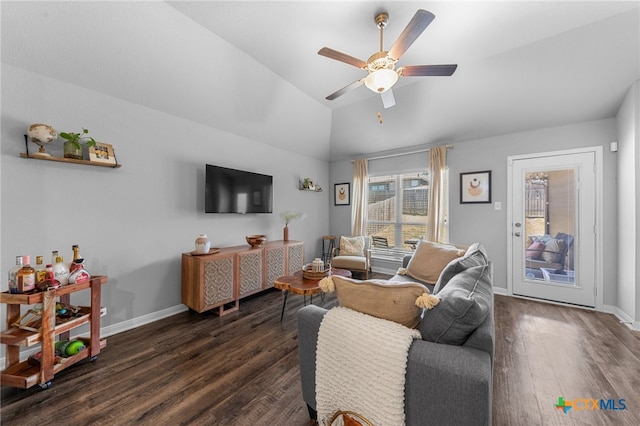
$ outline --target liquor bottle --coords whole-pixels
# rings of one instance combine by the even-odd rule
[[[53,250],[55,251],[52,251],[52,255],[51,264],[55,266],[56,260],[59,255],[57,250]]]
[[[72,264],[74,260],[81,258],[80,254],[79,247],[78,245],[73,245],[72,248],[73,253]]]
[[[43,263],[43,256],[36,256],[36,266],[34,267],[36,276],[36,286],[47,278],[45,266]]]
[[[52,267],[54,275],[54,279],[59,281],[61,285],[68,285],[69,268],[63,263],[63,257],[57,255],[56,262]]]
[[[46,278],[42,281],[36,284],[36,288],[40,291],[45,291],[51,288],[57,288],[60,286],[60,282],[54,278],[53,268],[51,264],[46,264]]]
[[[84,269],[84,265],[83,263],[84,259],[80,256],[79,246],[77,245],[73,245],[72,247],[73,255],[73,259],[70,264],[69,269],[70,274],[79,269]]]
[[[17,272],[22,268],[23,262],[23,256],[16,256],[16,266],[10,269],[8,273],[8,277],[9,293],[18,293],[17,278]]]
[[[21,269],[17,273],[17,284],[19,293],[24,293],[35,289],[35,270],[30,264],[30,256],[26,254],[23,258],[23,265]]]
[[[77,354],[86,348],[85,344],[79,340],[70,340],[72,341],[64,340],[56,342],[54,346],[56,354],[63,357],[71,356]]]

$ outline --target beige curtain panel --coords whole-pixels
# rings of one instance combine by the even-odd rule
[[[445,202],[446,198],[446,183],[444,178],[446,171],[446,158],[447,150],[446,146],[441,146],[429,148],[430,184],[427,225],[427,240],[434,242],[447,242],[448,239],[446,229]]]
[[[365,235],[366,203],[366,199],[368,172],[368,158],[356,159],[354,163],[353,198],[351,225],[352,236],[356,236]]]

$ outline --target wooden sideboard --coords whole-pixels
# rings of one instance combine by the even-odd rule
[[[304,243],[300,241],[268,241],[261,247],[253,248],[247,245],[222,248],[218,252],[204,255],[196,255],[189,253],[182,253],[182,279],[181,302],[198,313],[217,308],[220,316],[238,310],[240,299],[272,287],[275,279],[301,269],[304,263]]]

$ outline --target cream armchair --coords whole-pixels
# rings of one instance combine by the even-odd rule
[[[339,246],[333,249],[331,253],[331,266],[336,268],[349,270],[353,272],[363,272],[365,275],[365,279],[368,279],[371,266],[371,237],[367,236],[347,237],[340,237]]]

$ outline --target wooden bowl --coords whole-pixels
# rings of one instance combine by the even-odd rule
[[[259,247],[263,245],[266,240],[266,236],[264,235],[247,235],[246,238],[247,243],[253,247]]]

